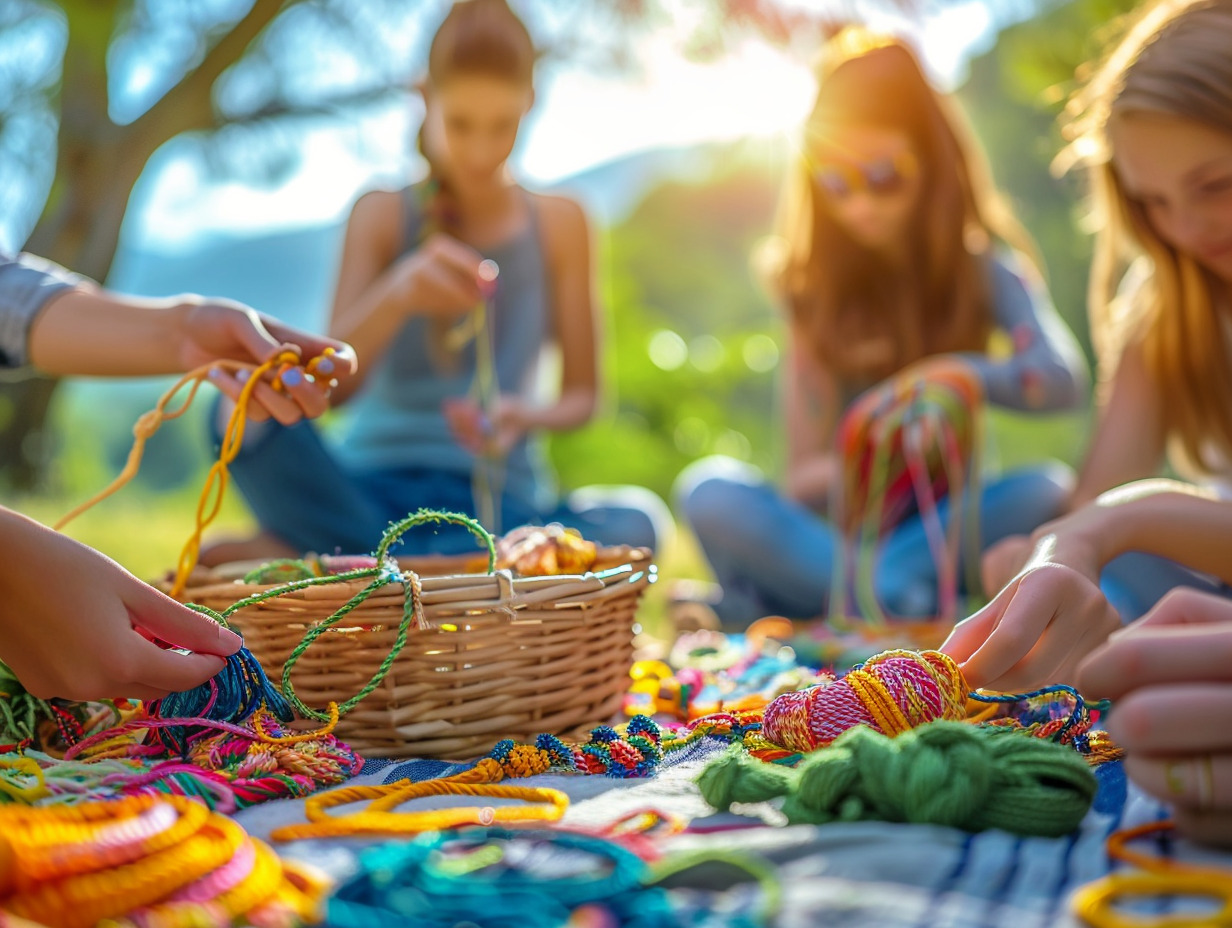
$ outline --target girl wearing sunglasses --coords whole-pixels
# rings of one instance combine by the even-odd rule
[[[800,157],[785,186],[778,254],[770,277],[789,321],[784,384],[788,462],[782,491],[740,462],[714,457],[693,464],[678,481],[678,501],[718,579],[722,597],[710,601],[723,627],[738,628],[765,614],[807,619],[826,612],[838,539],[826,502],[841,471],[834,438],[842,414],[857,397],[909,368],[912,376],[927,376],[928,364],[966,363],[977,371],[989,403],[1041,413],[1078,406],[1088,383],[1080,350],[1054,310],[1027,255],[1034,252],[1025,235],[995,197],[989,177],[946,100],[931,88],[911,50],[899,42],[848,30],[833,41],[802,140]],[[1073,479],[1061,464],[1050,464],[1001,475],[981,490],[981,537],[988,543],[1056,516]],[[908,515],[886,537],[876,587],[882,606],[893,615],[917,617],[937,614],[937,574],[920,517]],[[1012,351],[996,360],[987,353],[993,331],[1006,332]]]

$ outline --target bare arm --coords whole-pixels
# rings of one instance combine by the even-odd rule
[[[348,221],[329,329],[331,335],[353,344],[361,365],[359,376],[335,390],[335,404],[350,398],[409,317],[416,315],[457,316],[473,309],[480,299],[477,271],[481,257],[469,247],[448,236],[436,235],[413,251],[399,258],[403,243],[403,213],[400,193],[380,191],[366,194],[357,201]]]
[[[336,351],[333,373],[344,383],[354,366],[354,355],[346,344],[288,327],[241,304],[189,295],[164,299],[146,299],[114,294],[87,284],[54,296],[33,322],[29,335],[30,362],[42,371],[58,375],[108,376],[140,376],[178,373],[212,360],[225,359],[261,362],[286,345],[297,347],[304,361],[320,355],[329,347]]]
[[[1068,535],[1094,552],[1094,563],[1101,567],[1121,554],[1134,551],[1158,555],[1232,584],[1232,559],[1227,555],[1232,549],[1232,501],[1221,500],[1211,491],[1182,482],[1164,479],[1149,479],[1135,482],[1104,493],[1093,503],[1054,524],[1056,528],[1041,540],[1040,547],[1046,547],[1050,536],[1058,556],[1063,557]]]
[[[1094,439],[1086,457],[1070,506],[1071,510],[1090,502],[1109,489],[1158,474],[1163,462],[1165,446],[1165,434],[1162,402],[1153,383],[1138,345],[1130,345],[1126,349],[1117,369],[1108,401],[1100,412]]]
[[[597,404],[598,386],[598,317],[590,232],[585,214],[577,204],[564,198],[544,197],[539,199],[549,269],[552,318],[561,353],[562,364],[560,396],[554,404],[522,410],[524,429],[567,430],[581,426],[593,416]]]
[[[807,504],[820,505],[826,501],[833,481],[838,478],[839,464],[833,445],[840,410],[837,384],[831,372],[822,368],[819,362],[806,352],[798,332],[793,332],[782,387],[784,398],[787,433],[787,492],[791,497]]]

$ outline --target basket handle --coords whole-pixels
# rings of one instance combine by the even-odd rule
[[[461,513],[426,509],[421,509],[401,520],[391,524],[385,533],[374,555],[378,563],[382,565],[388,556],[388,550],[394,544],[412,527],[430,522],[450,523],[464,526],[483,543],[486,548],[488,556],[487,574],[491,574],[495,571],[496,555],[494,537],[475,519]]]

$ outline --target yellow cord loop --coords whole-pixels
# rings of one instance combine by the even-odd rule
[[[241,449],[251,396],[264,375],[277,368],[273,386],[280,389],[282,373],[301,362],[299,355],[292,351],[281,351],[259,365],[229,360],[216,360],[186,373],[162,395],[154,408],[140,416],[133,429],[135,439],[124,468],[111,484],[61,518],[53,527],[60,530],[79,515],[124,487],[138,472],[147,440],[156,432],[163,422],[183,415],[191,405],[200,386],[214,370],[250,372],[232,411],[223,435],[219,456],[208,473],[197,507],[195,529],[185,544],[178,559],[175,577],[170,593],[174,597],[183,592],[189,574],[196,565],[203,531],[218,515],[225,492],[229,466]],[[167,408],[175,396],[187,385],[188,393],[183,402],[170,412]]]
[[[273,831],[269,837],[275,841],[374,834],[412,834],[462,826],[537,821],[559,821],[569,805],[568,795],[556,789],[511,786],[498,784],[506,775],[500,764],[492,758],[483,758],[474,767],[450,777],[416,783],[405,780],[387,785],[345,787],[313,795],[306,800],[304,811],[309,823],[284,826]],[[412,799],[445,795],[520,800],[532,806],[468,806],[410,812],[394,812],[397,807]],[[366,800],[370,802],[364,810],[341,816],[330,816],[328,809]]]
[[[1117,832],[1109,837],[1107,847],[1109,856],[1138,866],[1142,870],[1114,872],[1079,889],[1073,899],[1073,910],[1083,923],[1094,928],[1232,928],[1232,876],[1227,872],[1164,859],[1131,850],[1126,847],[1127,842],[1142,836],[1171,829],[1175,824],[1170,821],[1160,821]],[[1128,897],[1156,897],[1160,896],[1191,896],[1213,900],[1220,905],[1217,911],[1138,916],[1117,907],[1116,902]]]

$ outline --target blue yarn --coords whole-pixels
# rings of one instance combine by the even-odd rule
[[[1027,693],[994,695],[978,692],[968,693],[970,699],[987,703],[1008,704],[1026,702],[1033,698],[1063,692],[1069,694],[1074,700],[1073,710],[1063,726],[1056,733],[1054,737],[1059,738],[1081,719],[1087,706],[1083,697],[1074,687],[1064,684],[1052,684]],[[1047,708],[1041,708],[1036,715],[1025,720],[1025,723],[1049,721],[1051,717]],[[1106,711],[1112,705],[1108,700],[1102,700],[1091,705],[1090,710]]]
[[[245,646],[227,658],[223,670],[208,682],[189,690],[172,694],[146,704],[149,715],[156,718],[202,718],[239,724],[247,720],[263,705],[282,722],[290,722],[294,716],[291,707],[281,693],[271,682],[256,659]],[[190,743],[200,738],[217,734],[216,730],[198,726],[179,726],[151,730],[150,738],[171,753],[186,757]]]
[[[380,845],[361,855],[358,872],[343,883],[327,902],[326,923],[334,928],[453,928],[460,923],[474,924],[478,928],[557,928],[566,924],[577,907],[595,905],[607,909],[618,926],[665,928],[675,925],[664,889],[641,887],[648,868],[638,856],[606,840],[572,833],[512,831],[501,829],[470,829],[452,834],[428,833],[412,841]],[[440,865],[441,851],[460,845],[471,848],[494,842],[524,842],[529,839],[564,852],[571,858],[579,853],[594,856],[611,867],[601,876],[543,877],[502,864],[468,873],[453,873]],[[533,860],[533,845],[524,856]]]

